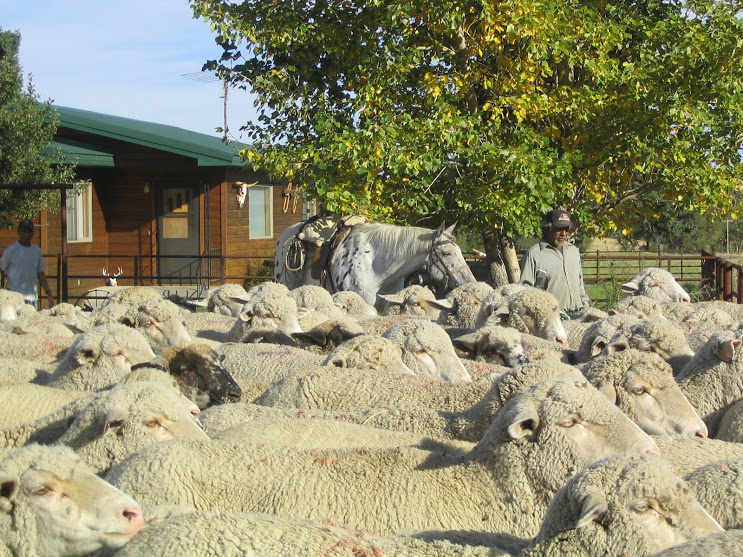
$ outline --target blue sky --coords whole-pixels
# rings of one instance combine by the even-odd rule
[[[20,61],[25,78],[29,73],[40,100],[51,100],[58,105],[171,125],[216,136],[215,128],[223,126],[223,89],[218,81],[202,82],[182,76],[199,72],[204,62],[222,54],[206,22],[194,18],[187,0],[0,0],[0,28],[6,31],[18,31],[21,35]],[[231,89],[228,94],[227,110],[230,135],[236,139],[248,140],[239,131],[240,125],[256,117],[250,96],[246,91]]]

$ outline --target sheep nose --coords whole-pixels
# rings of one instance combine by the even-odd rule
[[[555,341],[567,347],[568,345],[568,339],[565,337],[557,337],[556,336]]]
[[[661,452],[657,445],[653,442],[652,445],[646,448],[641,452],[644,454],[652,454],[656,456],[662,456]]]
[[[122,510],[123,517],[128,521],[128,530],[135,533],[141,529],[144,525],[143,517],[141,508],[137,507],[128,507]]]
[[[697,437],[702,438],[706,438],[708,437],[708,433],[706,429],[699,428],[694,432],[694,436]]]

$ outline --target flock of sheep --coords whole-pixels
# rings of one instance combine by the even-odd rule
[[[100,309],[87,314],[66,303],[36,312],[14,293],[0,289],[0,555],[37,556],[128,555],[191,556],[215,555],[482,556],[717,556],[743,553],[743,306],[722,302],[690,303],[689,296],[667,271],[650,267],[622,287],[628,296],[607,313],[592,308],[579,319],[562,321],[555,297],[530,287],[511,285],[494,289],[483,282],[464,283],[439,300],[424,286],[411,286],[381,299],[377,309],[352,292],[330,293],[314,285],[289,289],[273,282],[247,290],[234,283],[215,288],[198,307],[185,308],[144,286],[117,291]]]

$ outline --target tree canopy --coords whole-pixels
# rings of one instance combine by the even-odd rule
[[[637,208],[650,191],[674,208],[736,218],[732,198],[740,183],[743,128],[743,26],[740,2],[733,0],[510,0],[441,2],[429,0],[247,0],[243,1],[191,0],[195,16],[208,21],[225,53],[205,65],[257,95],[258,119],[245,125],[254,146],[242,153],[252,165],[295,183],[335,213],[360,212],[379,219],[398,222],[457,221],[474,230],[496,229],[506,236],[534,232],[541,214],[557,203],[571,209],[581,224],[593,233],[629,229],[637,222]]]
[[[40,104],[31,83],[24,89],[22,73],[18,58],[20,34],[0,30],[0,184],[42,184],[70,182],[74,175],[74,167],[63,164],[43,152],[52,143],[59,121],[55,111],[48,102]],[[44,209],[59,210],[59,192],[47,190],[16,190],[0,189],[0,227],[11,227],[13,219],[31,218]]]

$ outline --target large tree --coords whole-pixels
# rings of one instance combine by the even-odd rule
[[[482,232],[496,284],[515,280],[519,274],[510,237],[535,231],[541,214],[553,204],[566,205],[592,234],[625,228],[634,223],[637,205],[651,191],[678,208],[720,215],[730,213],[732,194],[739,186],[741,140],[743,136],[743,25],[739,18],[740,2],[732,0],[509,0],[444,2],[428,0],[246,0],[242,2],[191,0],[195,15],[209,22],[225,52],[220,60],[205,65],[257,95],[259,118],[246,124],[254,146],[242,154],[254,165],[295,183],[335,213],[359,212],[383,220],[423,223],[445,219]]]
[[[74,167],[64,163],[48,149],[53,140],[58,124],[56,113],[49,103],[40,103],[31,83],[24,88],[22,73],[18,58],[20,34],[0,30],[0,184],[20,184],[29,185],[71,182],[74,175]],[[33,217],[42,209],[59,210],[59,192],[47,190],[18,190],[0,189],[0,227],[12,227],[12,220]]]

